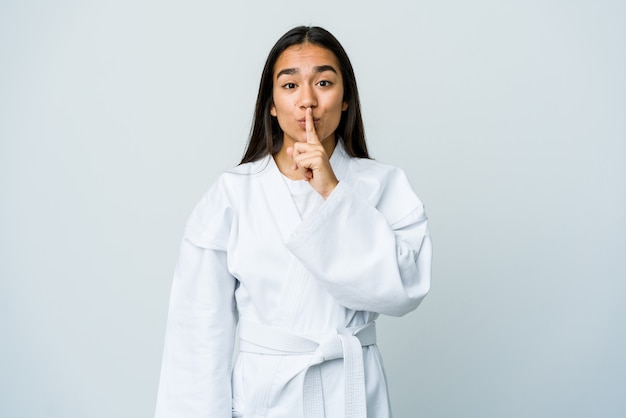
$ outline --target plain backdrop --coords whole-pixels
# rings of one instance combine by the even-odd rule
[[[343,43],[355,66],[371,154],[380,161],[403,167],[428,210],[435,251],[432,291],[418,310],[402,318],[381,318],[378,342],[385,358],[395,415],[399,418],[508,417],[626,417],[626,283],[626,53],[626,4],[621,0],[403,1],[150,1],[146,0],[70,1],[1,1],[0,17],[0,417],[135,418],[153,416],[171,280],[186,217],[220,172],[238,163],[246,142],[262,66],[272,44],[287,30],[299,24],[325,26]]]

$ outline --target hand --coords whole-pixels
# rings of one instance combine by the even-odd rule
[[[328,156],[315,130],[311,108],[307,108],[305,117],[306,123],[305,127],[306,135],[306,143],[302,142],[295,143],[294,146],[287,149],[287,154],[292,158],[293,162],[292,169],[300,171],[307,182],[325,199],[329,196],[337,185],[338,181],[331,167]]]

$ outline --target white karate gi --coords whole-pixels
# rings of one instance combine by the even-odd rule
[[[345,417],[382,418],[391,417],[385,376],[372,325],[379,313],[400,316],[416,308],[430,288],[431,243],[424,209],[401,170],[371,160],[348,157],[339,140],[330,161],[339,183],[326,202],[302,220],[282,175],[271,157],[241,165],[221,176],[200,201],[187,223],[172,288],[156,414],[156,418],[230,418],[237,415],[247,418]],[[238,320],[240,324],[240,351],[231,373],[231,363]]]

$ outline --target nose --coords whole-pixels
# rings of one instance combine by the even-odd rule
[[[300,88],[299,103],[300,108],[305,109],[309,107],[313,108],[317,106],[317,100],[315,92],[312,86],[305,85]]]

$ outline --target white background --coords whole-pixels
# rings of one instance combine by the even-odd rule
[[[106,1],[2,1],[0,8],[0,416],[14,418],[151,417],[154,409],[170,284],[185,221],[196,202],[220,172],[238,163],[246,142],[262,66],[271,46],[285,31],[298,24],[323,25],[337,36],[350,55],[357,74],[371,154],[378,160],[404,168],[428,209],[435,248],[433,290],[418,310],[401,319],[385,317],[379,324],[380,347],[385,357],[395,415],[400,418],[519,417],[626,417],[626,302],[626,164],[626,4],[619,0],[543,1],[291,1],[226,2],[122,0]]]

